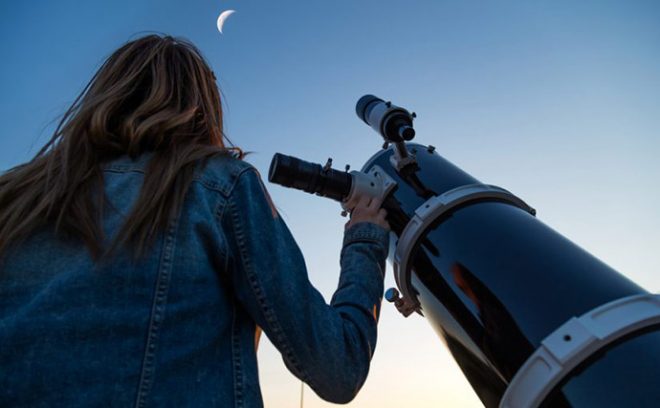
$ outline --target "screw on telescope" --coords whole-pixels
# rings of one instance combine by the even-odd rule
[[[403,303],[403,299],[401,297],[399,292],[396,288],[392,287],[392,288],[387,289],[384,295],[385,299],[389,302],[394,304],[397,308],[401,307]]]
[[[322,169],[325,173],[326,172],[331,169],[332,163],[332,158],[329,157],[326,162]]]

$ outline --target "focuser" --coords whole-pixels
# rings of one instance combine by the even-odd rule
[[[342,207],[344,216],[353,209],[359,200],[364,196],[384,200],[396,185],[393,179],[382,169],[376,166],[367,172],[355,171],[349,171],[351,165],[346,165],[344,172],[332,168],[332,158],[328,159],[325,165],[305,161],[295,157],[277,153],[272,159],[269,171],[269,181],[278,184],[339,201]]]

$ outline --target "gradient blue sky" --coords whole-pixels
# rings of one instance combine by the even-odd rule
[[[417,142],[436,145],[438,152],[484,182],[506,187],[538,209],[539,218],[654,293],[660,290],[660,217],[659,213],[660,139],[660,3],[653,1],[359,1],[355,0],[263,1],[236,0],[232,1],[74,1],[1,1],[0,5],[0,35],[3,39],[0,83],[0,170],[27,161],[50,136],[54,120],[66,109],[107,55],[126,41],[150,30],[184,36],[197,44],[213,66],[226,99],[225,114],[228,135],[238,145],[255,153],[248,158],[265,176],[272,154],[278,151],[321,162],[331,155],[339,167],[348,162],[356,169],[381,145],[379,137],[355,117],[354,104],[362,94],[373,93],[417,112]],[[479,404],[434,333],[420,316],[403,319],[387,304],[382,315],[380,339],[369,380],[352,406],[475,407]],[[271,185],[270,192],[305,254],[311,279],[328,300],[336,283],[343,222],[337,203]],[[265,342],[260,351],[261,379],[267,407],[297,407],[299,384],[284,369],[275,350]],[[214,21],[225,8],[238,10],[226,23],[224,36],[217,32]],[[328,406],[306,391],[306,407]]]

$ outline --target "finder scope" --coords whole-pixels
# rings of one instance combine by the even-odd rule
[[[388,142],[394,143],[412,140],[415,134],[412,123],[416,115],[409,112],[405,109],[394,105],[390,102],[386,102],[379,98],[373,95],[365,95],[359,99],[356,105],[356,113],[359,118],[370,126],[379,133]]]

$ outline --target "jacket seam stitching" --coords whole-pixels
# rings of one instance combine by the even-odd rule
[[[237,209],[233,202],[234,201],[230,201],[232,217],[236,235],[236,240],[238,244],[239,255],[248,279],[249,285],[266,320],[282,345],[284,353],[295,368],[301,375],[303,380],[313,387],[310,378],[307,373],[299,363],[292,351],[289,341],[277,318],[273,313],[260,282],[254,271],[245,251],[243,243],[244,238],[244,233],[237,215]]]
[[[242,351],[240,337],[237,328],[237,314],[235,301],[232,301],[232,331],[231,329],[232,337],[231,343],[232,355],[232,362],[234,389],[234,406],[237,408],[242,408],[244,405],[243,391],[244,385],[244,375],[242,367]]]
[[[153,384],[153,377],[155,366],[155,358],[159,335],[160,327],[164,317],[171,275],[171,270],[173,263],[173,255],[175,244],[175,235],[178,228],[178,217],[171,222],[166,235],[164,248],[161,258],[156,285],[156,292],[153,299],[145,350],[135,406],[139,408],[143,408],[146,404],[146,398],[150,391]]]
[[[228,195],[229,193],[226,189],[216,183],[204,178],[200,176],[195,176],[192,181],[194,182],[198,182],[200,184],[204,187],[212,191],[219,193],[223,195]]]
[[[223,258],[224,268],[223,272],[227,273],[229,266],[229,250],[228,245],[226,241],[226,234],[222,233],[221,246],[220,250],[222,254]],[[222,221],[228,204],[228,200],[221,200],[216,206],[215,214],[217,218],[218,222],[217,222],[222,232]]]

